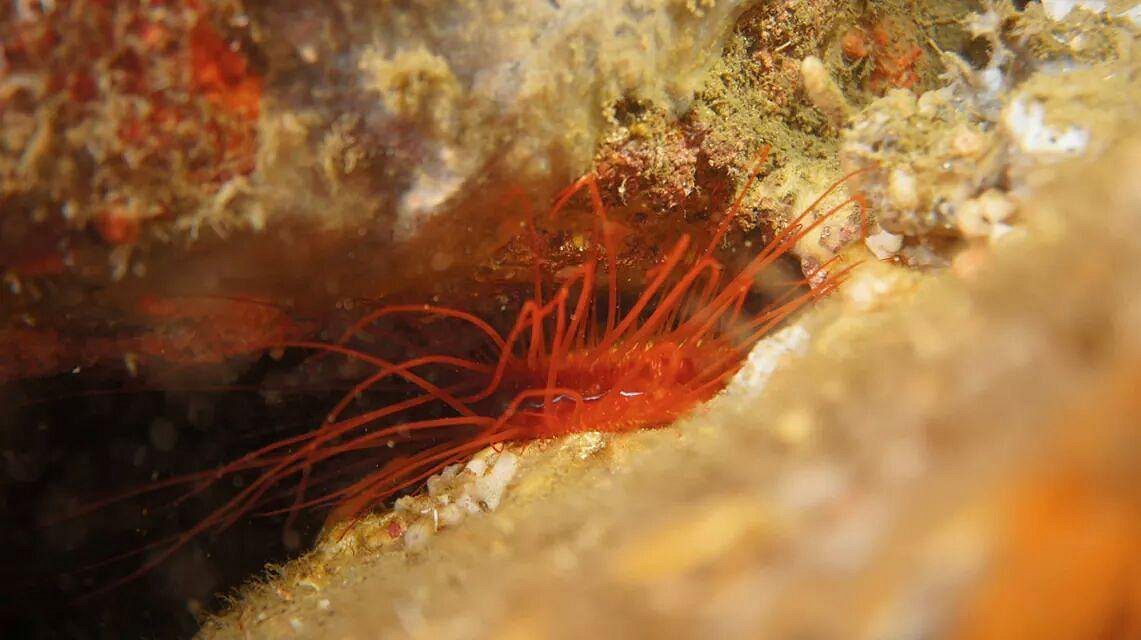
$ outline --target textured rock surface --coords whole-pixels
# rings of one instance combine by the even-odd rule
[[[999,44],[991,64],[965,74],[960,62],[946,59],[951,87],[920,98],[898,86],[853,116],[844,149],[855,157],[864,150],[887,168],[861,178],[885,225],[909,248],[899,260],[863,264],[838,296],[761,346],[726,394],[675,429],[610,438],[591,434],[518,448],[514,479],[495,509],[474,509],[462,523],[439,520],[451,497],[433,490],[354,527],[350,536],[335,528],[318,550],[286,567],[268,586],[252,586],[234,608],[202,629],[202,637],[273,636],[280,633],[366,637],[379,631],[410,637],[555,637],[656,635],[757,637],[1034,637],[1043,631],[1074,638],[1137,633],[1135,558],[1129,544],[1141,526],[1136,507],[1137,451],[1126,446],[1139,408],[1131,394],[1141,359],[1137,317],[1140,245],[1134,232],[1141,196],[1128,177],[1141,163],[1141,140],[1130,125],[1135,109],[1114,83],[1135,73],[1130,46],[1103,51],[1102,66],[1117,70],[1097,84],[1078,68],[1068,88],[1046,88],[1059,71],[1027,40],[1024,52],[1007,52],[1038,72],[1008,78],[1006,68],[986,79],[973,76],[1004,64]],[[1014,33],[1043,28],[1128,35],[1127,26],[1049,25],[1036,8],[1003,24]],[[905,216],[931,205],[940,185],[965,191],[952,217],[938,225]],[[661,158],[687,156],[619,145],[609,159],[650,168]],[[1067,126],[1088,132],[1080,148],[1025,148],[1024,141],[1064,139]],[[796,178],[790,162],[760,184],[762,194]],[[1031,94],[1043,113],[1009,116],[1012,105]],[[974,19],[978,38],[1000,38],[986,26],[1002,22],[985,14]],[[899,264],[952,267],[926,277]],[[1050,134],[997,123],[1012,116]],[[727,111],[729,127],[750,116],[747,111]],[[836,169],[800,161],[823,177]],[[650,195],[668,203],[677,188]],[[729,53],[722,62],[731,68],[742,60]],[[814,190],[785,187],[800,198]],[[960,167],[948,159],[975,157]]]
[[[638,433],[600,443],[579,438],[521,450],[520,472],[497,511],[442,531],[417,550],[384,541],[315,554],[290,565],[266,587],[253,587],[226,616],[204,627],[201,637],[372,637],[378,633],[407,637],[625,637],[636,635],[771,637],[1034,637],[1044,629],[1059,637],[1129,636],[1138,630],[1134,541],[1139,527],[1135,435],[1137,371],[1141,356],[1138,289],[1141,249],[1134,232],[1141,196],[1129,174],[1141,165],[1141,140],[1134,135],[1099,162],[1067,166],[1066,177],[1031,201],[1027,236],[1002,243],[974,272],[925,280],[886,264],[869,264],[843,296],[800,322],[812,338],[805,353],[777,372],[762,397],[730,393],[674,430]]]
[[[509,315],[537,260],[553,274],[587,259],[592,217],[581,201],[541,224],[537,249],[517,225],[527,199],[541,209],[551,192],[593,162],[611,218],[632,230],[618,253],[622,286],[634,291],[679,233],[707,234],[767,145],[771,153],[718,254],[729,262],[748,254],[848,168],[883,165],[858,181],[873,203],[871,237],[844,255],[865,261],[839,296],[759,348],[724,397],[680,427],[619,437],[588,434],[485,453],[355,527],[331,529],[312,552],[251,587],[203,636],[374,637],[378,632],[429,637],[683,634],[985,637],[989,631],[1128,632],[1137,618],[1118,586],[1138,520],[1128,505],[1137,463],[1127,441],[1137,350],[1135,190],[1124,178],[1137,166],[1135,32],[1113,1],[1105,14],[1079,8],[1053,21],[1037,3],[966,17],[967,1],[556,2],[110,3],[5,4],[0,186],[3,190],[0,379],[70,371],[82,374],[0,387],[5,508],[32,508],[37,519],[96,492],[90,485],[196,470],[249,449],[246,441],[319,424],[294,411],[306,386],[352,382],[363,372],[331,362],[250,362],[283,339],[314,334],[327,340],[371,303],[430,300]],[[95,602],[90,618],[68,609],[67,624],[193,625],[210,593],[274,553],[299,550],[299,531],[259,519],[226,540],[200,539],[128,591],[129,611]],[[11,566],[52,563],[85,541],[195,516],[124,505],[50,536],[14,526]],[[795,248],[803,269],[858,243],[861,219],[851,207]],[[134,402],[106,394],[86,365],[111,360],[133,391],[158,386]],[[239,386],[229,399],[179,390],[203,368]],[[114,28],[105,48],[91,48],[107,15]],[[437,323],[421,331],[427,341],[456,339]],[[128,73],[133,55],[154,58],[146,73]],[[52,588],[83,589],[68,576],[52,576]],[[197,496],[205,509],[231,486]],[[72,63],[87,46],[92,67]],[[1067,575],[1061,590],[1041,575]]]
[[[441,267],[467,272],[505,240],[500,230],[521,219],[520,207],[505,205],[504,195],[519,189],[540,203],[587,168],[618,99],[640,100],[671,113],[683,113],[739,14],[740,0],[624,2],[521,0],[391,3],[230,2],[110,3],[83,0],[73,3],[15,3],[2,9],[4,47],[0,61],[0,203],[4,208],[0,261],[6,285],[0,295],[0,343],[20,352],[17,366],[3,377],[36,376],[132,352],[128,344],[113,344],[101,354],[81,346],[80,337],[117,338],[115,324],[147,325],[144,297],[233,296],[261,299],[321,316],[349,297],[371,298],[403,289],[430,290]],[[423,224],[440,212],[447,219],[426,231]],[[271,327],[249,325],[250,334],[272,335]]]
[[[299,177],[316,181],[314,192],[347,198],[345,207],[299,207],[299,213],[387,227],[398,238],[408,238],[449,200],[468,196],[487,184],[488,175],[503,171],[519,184],[564,184],[587,167],[614,101],[624,98],[647,101],[677,113],[683,112],[717,53],[742,3],[734,0],[693,3],[680,1],[603,3],[591,0],[552,3],[540,0],[499,0],[495,2],[418,2],[411,5],[276,3],[254,10],[255,23],[262,25],[264,46],[283,86],[263,130],[271,145],[282,144],[301,153],[267,153],[267,172],[288,182]]]
[[[225,360],[287,336],[311,335],[338,323],[337,311],[387,296],[461,298],[472,290],[471,280],[519,281],[530,257],[513,245],[526,202],[541,210],[554,192],[594,163],[607,202],[622,222],[640,229],[621,261],[634,287],[664,242],[684,231],[703,233],[747,178],[763,144],[771,147],[771,161],[739,211],[739,228],[770,233],[838,176],[837,133],[844,123],[812,106],[802,87],[801,60],[816,55],[855,108],[893,87],[930,88],[939,76],[936,45],[960,49],[968,35],[950,16],[971,3],[922,2],[683,1],[501,0],[496,2],[332,3],[100,3],[85,0],[67,5],[12,5],[4,25],[2,185],[6,216],[0,243],[0,346],[14,354],[0,378],[32,377],[103,363],[132,362],[131,371]],[[555,268],[582,260],[584,218],[569,216],[542,247]],[[860,232],[852,213],[797,248],[810,268]],[[845,54],[849,36],[865,39],[859,58]],[[249,310],[270,303],[281,317]]]

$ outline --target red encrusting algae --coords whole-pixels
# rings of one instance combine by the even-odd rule
[[[149,571],[196,536],[226,529],[246,515],[288,515],[290,522],[302,509],[331,508],[330,520],[350,520],[488,446],[587,431],[619,432],[668,424],[721,390],[759,339],[795,311],[835,290],[851,268],[832,270],[834,260],[801,281],[787,283],[784,292],[757,313],[745,309],[758,275],[788,253],[808,232],[848,205],[865,208],[858,194],[820,214],[820,203],[854,174],[838,180],[731,278],[712,255],[738,212],[753,177],[737,197],[704,250],[694,250],[690,236],[682,236],[647,277],[648,283],[624,313],[619,308],[616,255],[620,227],[608,219],[594,175],[585,176],[560,195],[550,213],[555,215],[585,189],[598,220],[593,258],[572,270],[552,295],[546,297],[540,272],[536,269],[533,297],[523,304],[506,336],[471,312],[431,304],[381,307],[357,321],[335,344],[294,340],[281,345],[338,355],[375,367],[375,371],[344,395],[318,428],[262,447],[214,470],[169,479],[87,506],[86,512],[129,497],[173,487],[184,487],[179,503],[232,475],[253,473],[257,476],[221,507],[180,535],[148,545],[162,549],[119,584]],[[349,346],[352,339],[386,317],[410,314],[448,318],[484,336],[495,356],[486,358],[431,354],[394,362]],[[396,380],[411,390],[397,402],[346,417],[350,406],[368,392]],[[603,253],[607,296],[596,300]]]
[[[840,42],[843,55],[850,62],[869,60],[871,65],[866,87],[878,94],[882,94],[892,88],[909,89],[919,83],[922,70],[923,50],[914,39],[905,35],[904,30],[890,20],[880,20],[867,30],[861,27],[853,27],[843,35]]]

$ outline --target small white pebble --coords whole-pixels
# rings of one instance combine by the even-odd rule
[[[897,254],[902,247],[903,241],[903,236],[894,234],[882,230],[865,238],[865,244],[871,252],[875,255],[877,259],[883,260],[891,257]]]
[[[972,199],[961,204],[956,210],[956,224],[963,236],[969,238],[986,237],[990,232],[991,226],[983,216],[982,205],[977,199]]]
[[[487,469],[487,461],[482,457],[477,457],[470,460],[464,468],[475,476],[483,476]]]
[[[966,237],[988,237],[993,240],[1009,231],[1010,225],[1005,223],[1013,214],[1016,208],[1013,202],[1001,191],[992,189],[985,192],[978,197],[965,202],[958,208],[956,222],[961,233]],[[1001,226],[1006,230],[997,230]]]
[[[516,473],[518,466],[518,458],[515,454],[506,451],[501,453],[489,473],[485,476],[476,480],[476,496],[486,507],[490,511],[494,511],[500,503],[507,486]]]
[[[406,549],[413,552],[422,550],[426,547],[429,539],[433,533],[432,526],[424,522],[416,522],[408,527],[404,535],[403,539]]]
[[[462,522],[466,515],[465,510],[457,504],[449,504],[438,511],[440,523],[444,526],[449,527],[455,526]]]
[[[291,618],[289,622],[292,629],[296,632],[301,632],[303,628],[303,624],[299,618]]]
[[[329,610],[331,605],[330,601],[327,599],[320,599],[317,604],[319,610],[325,611]]]
[[[992,224],[995,224],[1006,221],[1015,211],[1015,206],[1004,193],[995,189],[990,189],[978,197],[982,217]]]
[[[474,514],[481,510],[475,497],[473,497],[467,490],[466,492],[457,499],[454,506],[468,513]],[[468,491],[472,490],[470,486]]]
[[[913,173],[908,169],[897,167],[889,174],[888,187],[888,198],[894,208],[900,211],[914,211],[919,205],[919,197],[916,179]]]

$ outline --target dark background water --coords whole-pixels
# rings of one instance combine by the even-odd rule
[[[225,595],[261,572],[267,562],[281,562],[311,546],[325,513],[308,512],[287,532],[282,518],[245,517],[223,534],[198,536],[152,570],[116,588],[85,598],[127,576],[156,552],[146,551],[112,562],[107,561],[189,529],[236,494],[253,476],[230,475],[189,499],[173,505],[186,488],[172,488],[109,504],[82,517],[46,524],[104,497],[167,478],[215,468],[259,447],[320,425],[331,407],[370,370],[344,358],[315,356],[294,348],[281,354],[249,356],[197,371],[171,365],[170,371],[145,370],[149,378],[133,378],[122,365],[87,369],[43,379],[19,381],[0,386],[0,475],[0,628],[5,638],[187,638],[198,630],[202,615],[223,607]],[[483,333],[465,322],[414,315],[390,317],[356,339],[369,354],[395,361],[429,353],[441,353],[493,363],[498,355]],[[357,398],[353,412],[388,404],[422,391],[407,385],[383,383]],[[527,292],[503,288],[512,299],[488,320],[504,334],[514,322],[514,312]],[[788,283],[801,279],[799,264],[789,257],[771,268],[769,281]],[[420,372],[442,387],[471,381],[446,370]],[[772,301],[760,286],[745,304],[746,313],[760,312]],[[749,250],[723,255],[730,274],[753,255]],[[637,292],[619,297],[620,309],[633,308]],[[438,403],[421,408],[427,418],[447,409]],[[481,408],[497,416],[495,406]],[[349,468],[338,458],[337,469]],[[501,304],[489,296],[486,304]]]
[[[164,380],[160,391],[114,367],[0,385],[0,513],[4,524],[0,534],[0,624],[5,638],[187,638],[198,629],[201,614],[219,608],[222,596],[259,571],[266,562],[283,560],[313,539],[320,519],[312,514],[287,535],[279,518],[246,518],[226,533],[195,539],[154,570],[105,594],[83,597],[131,573],[149,555],[145,553],[92,568],[88,567],[188,528],[230,496],[243,478],[235,478],[171,509],[179,490],[160,492],[110,505],[88,515],[49,526],[44,523],[98,498],[169,476],[210,468],[273,439],[319,423],[333,393],[286,389],[282,378],[298,368],[288,356],[280,362],[266,357],[243,364],[241,372],[223,381],[185,376],[179,383]]]

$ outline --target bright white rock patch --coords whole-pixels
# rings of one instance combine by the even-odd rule
[[[1074,126],[1061,130],[1050,127],[1046,122],[1046,110],[1042,103],[1021,97],[1014,100],[1004,112],[1002,118],[1003,124],[1022,152],[1034,155],[1076,155],[1085,150],[1090,140],[1090,134],[1086,129]]]
[[[1075,8],[1083,8],[1093,13],[1099,14],[1107,10],[1107,4],[1106,0],[1042,0],[1043,9],[1048,17],[1054,20],[1061,20],[1067,17]]]
[[[453,464],[426,480],[427,492],[406,496],[396,501],[393,509],[407,525],[402,536],[405,549],[415,552],[426,548],[432,536],[442,528],[458,526],[471,514],[495,511],[500,505],[519,468],[519,458],[515,453],[487,448],[477,454],[465,464]]]
[[[741,370],[733,377],[727,388],[727,393],[733,395],[745,394],[756,395],[763,390],[774,372],[787,357],[804,353],[809,342],[810,334],[805,328],[799,325],[794,325],[783,329],[763,339],[753,348]]]

